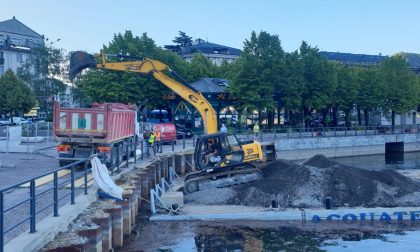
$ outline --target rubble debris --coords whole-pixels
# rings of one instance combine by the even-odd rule
[[[201,191],[186,195],[186,202],[198,204],[220,204],[237,205],[269,207],[272,200],[278,200],[280,207],[324,207],[325,197],[332,197],[332,207],[381,207],[420,206],[420,183],[413,180],[393,170],[374,171],[343,165],[322,155],[317,155],[300,164],[284,160],[276,160],[263,169],[264,176],[263,180],[240,185],[225,189],[221,188],[210,191]],[[213,198],[217,195],[217,202],[209,202],[208,198]]]

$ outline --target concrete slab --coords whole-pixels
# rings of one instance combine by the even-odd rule
[[[274,210],[267,208],[262,208],[239,206],[229,206],[231,205],[220,206],[186,205],[181,211],[181,215],[166,215],[160,214],[151,216],[149,219],[152,221],[189,221],[193,220],[202,221],[222,221],[227,220],[232,221],[236,220],[259,221],[310,221],[319,222],[329,220],[345,221],[358,220],[370,220],[374,221],[385,220],[405,220],[420,221],[420,207],[375,208],[346,208],[326,210],[327,209],[296,209]]]
[[[161,195],[161,198],[164,203],[168,206],[170,206],[174,204],[176,204],[180,207],[183,207],[184,205],[184,197],[183,192],[171,191],[170,192],[166,192]]]

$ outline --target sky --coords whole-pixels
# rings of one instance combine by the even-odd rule
[[[128,30],[139,36],[145,32],[160,46],[172,44],[172,39],[178,35],[178,31],[183,31],[194,39],[201,38],[210,42],[242,49],[244,40],[249,38],[252,31],[266,31],[273,35],[278,35],[284,50],[288,52],[298,49],[303,40],[323,51],[391,55],[400,52],[420,53],[420,0],[266,0],[162,0],[158,1],[130,0],[111,1],[107,0],[71,0],[67,1],[53,0],[15,0],[11,1],[1,0],[0,22],[14,17],[35,31],[53,41],[60,39],[55,45],[68,51],[83,50],[91,53],[98,52],[105,45],[112,41],[114,34],[123,33]]]

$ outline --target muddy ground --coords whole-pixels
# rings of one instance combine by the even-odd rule
[[[263,169],[265,179],[227,188],[223,188],[196,192],[185,196],[186,203],[217,205],[226,204],[269,207],[273,199],[278,200],[281,207],[324,207],[326,197],[332,197],[333,207],[347,206],[352,207],[385,207],[408,206],[420,206],[420,183],[415,181],[392,170],[372,171],[344,165],[336,162],[321,155],[317,155],[299,164],[284,160],[276,160]]]

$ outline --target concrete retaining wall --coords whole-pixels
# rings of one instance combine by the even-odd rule
[[[404,151],[409,152],[420,151],[420,136],[417,134],[406,134],[404,135],[383,135],[361,136],[335,137],[304,138],[296,139],[277,139],[276,142],[277,158],[292,160],[297,160],[306,159],[318,154],[322,154],[328,157],[339,157],[364,155],[385,154],[385,143],[390,142],[404,142]]]

